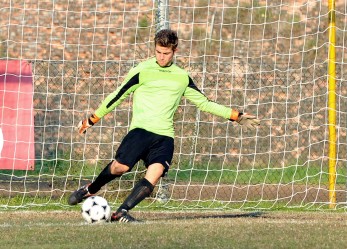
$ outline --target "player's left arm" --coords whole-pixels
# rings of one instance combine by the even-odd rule
[[[254,128],[260,125],[260,120],[256,118],[256,116],[241,112],[235,109],[230,108],[212,101],[207,98],[197,87],[189,76],[189,83],[184,93],[184,96],[193,103],[201,110],[222,117],[231,121],[234,121],[246,128]]]

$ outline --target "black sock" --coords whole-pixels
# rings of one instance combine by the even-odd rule
[[[131,193],[130,194],[119,208],[117,211],[121,211],[122,209],[129,210],[136,206],[139,203],[151,194],[154,188],[154,187],[147,179],[143,178],[135,185]]]
[[[94,194],[98,192],[103,186],[117,177],[119,176],[111,174],[110,168],[112,163],[113,162],[110,162],[97,177],[94,182],[93,182],[88,186],[88,190],[90,194]]]

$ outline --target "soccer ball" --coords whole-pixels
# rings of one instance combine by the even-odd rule
[[[100,196],[91,196],[85,200],[82,206],[82,210],[81,210],[83,218],[89,223],[103,223],[109,221],[111,216],[111,209],[109,205],[108,204],[107,200]]]

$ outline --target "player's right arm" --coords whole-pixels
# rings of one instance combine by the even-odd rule
[[[95,112],[89,117],[79,122],[78,127],[77,127],[80,134],[85,133],[87,129],[91,127],[96,123],[104,116],[113,110],[128,96],[139,87],[139,70],[137,66],[131,70],[119,88],[118,87],[115,91],[108,95]]]

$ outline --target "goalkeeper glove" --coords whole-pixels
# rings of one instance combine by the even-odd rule
[[[80,134],[86,133],[86,130],[91,127],[101,119],[94,114],[93,113],[90,117],[79,122],[77,127]]]
[[[260,120],[256,118],[257,117],[246,113],[239,112],[235,110],[233,110],[231,116],[229,120],[234,121],[235,121],[247,130],[247,128],[251,128],[253,129],[260,125]]]

